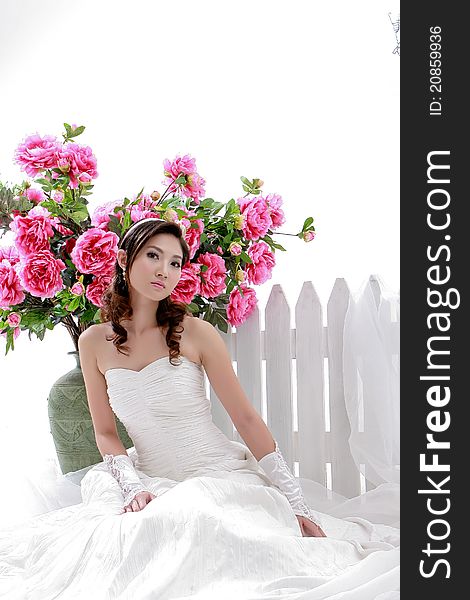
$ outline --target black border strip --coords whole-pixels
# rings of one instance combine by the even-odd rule
[[[463,138],[469,133],[467,114],[469,103],[464,92],[468,68],[468,29],[463,14],[457,10],[457,3],[429,2],[419,4],[411,2],[401,7],[400,39],[401,85],[401,412],[402,485],[401,490],[402,535],[401,560],[402,598],[450,599],[462,597],[456,589],[466,590],[465,576],[469,568],[464,566],[466,554],[463,543],[467,536],[470,508],[466,499],[465,484],[470,477],[467,461],[470,432],[464,411],[470,399],[465,384],[465,373],[470,371],[469,347],[467,343],[468,319],[466,315],[470,269],[466,268],[470,252],[466,242],[470,235],[465,218],[469,196],[463,182],[470,170]]]

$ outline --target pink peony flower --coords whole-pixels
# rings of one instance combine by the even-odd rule
[[[34,203],[35,204],[39,204],[37,203],[41,202],[47,198],[42,190],[40,190],[32,188],[27,188],[25,194],[29,201]]]
[[[84,232],[78,239],[70,255],[73,262],[79,271],[83,273],[91,273],[102,276],[114,270],[118,247],[119,238],[117,234],[113,232],[103,230],[95,227]]]
[[[244,235],[248,239],[256,240],[265,235],[272,224],[267,202],[262,196],[256,196],[252,198],[238,198],[237,202],[240,208],[241,213],[244,217],[243,230]]]
[[[90,147],[80,145],[74,142],[68,142],[59,150],[58,157],[58,164],[61,170],[69,176],[70,180],[70,186],[73,190],[78,187],[79,182],[84,183],[88,183],[98,176],[96,159],[94,156]],[[53,180],[60,177],[60,173],[52,172]]]
[[[98,227],[101,229],[106,230],[110,219],[110,216],[115,215],[120,221],[124,214],[122,210],[115,213],[113,211],[115,207],[120,206],[123,202],[123,200],[115,200],[106,203],[97,207],[91,217],[91,225],[94,227]]]
[[[51,169],[57,167],[57,154],[62,146],[55,137],[47,135],[42,138],[38,134],[34,134],[26,138],[24,142],[20,144],[16,150],[14,160],[29,177],[34,177],[40,172],[47,169]]]
[[[161,218],[158,214],[152,211],[148,210],[141,211],[138,209],[133,208],[132,210],[131,208],[131,218],[133,222],[136,222],[141,220],[145,218],[154,218],[158,219]]]
[[[204,272],[200,273],[202,279],[201,284],[200,293],[204,296],[208,298],[216,297],[225,290],[226,267],[223,258],[215,254],[207,253],[200,254],[197,260],[197,264],[203,265],[207,265],[208,269]]]
[[[261,241],[252,244],[248,251],[248,256],[253,260],[252,264],[248,263],[245,268],[248,282],[256,285],[260,285],[272,277],[272,269],[275,265],[275,256],[266,242]]]
[[[83,294],[85,290],[85,289],[82,283],[81,282],[77,282],[70,288],[70,292],[74,295],[79,296]]]
[[[54,221],[54,228],[61,234],[65,236],[73,235],[74,232],[70,229],[61,224],[58,218]]]
[[[246,286],[244,283],[240,285],[244,295],[242,296],[238,288],[236,286],[231,292],[229,298],[229,303],[227,307],[227,321],[233,326],[239,326],[245,321],[256,308],[257,300],[255,290]]]
[[[183,218],[182,223],[186,228],[185,240],[189,246],[190,254],[189,258],[192,259],[200,246],[200,239],[202,234],[204,230],[204,222],[202,219],[198,219],[191,221]],[[191,227],[192,223],[196,223],[196,227]]]
[[[200,199],[205,193],[204,186],[206,182],[197,172],[195,159],[187,155],[182,157],[178,156],[171,162],[167,159],[163,161],[165,178],[163,184],[167,186],[171,184],[168,192],[173,193],[180,189],[183,196],[193,199],[199,205]],[[177,179],[179,175],[186,175],[186,184],[178,184],[172,183]]]
[[[195,295],[200,294],[200,277],[199,279],[200,266],[196,263],[188,263],[187,266],[183,267],[181,271],[181,276],[179,282],[169,297],[174,301],[178,301],[187,304],[191,303]]]
[[[17,263],[20,259],[18,252],[15,246],[0,246],[0,264],[3,259],[7,259],[12,266]]]
[[[23,288],[34,296],[44,298],[50,298],[54,297],[56,293],[64,288],[61,276],[61,271],[67,267],[61,259],[56,259],[50,250],[43,249],[28,257],[17,265],[18,273]]]
[[[107,275],[96,277],[93,280],[87,287],[86,292],[86,298],[95,305],[99,307],[103,306],[103,295],[111,283],[112,281],[112,275]]]
[[[7,318],[7,322],[10,327],[18,327],[21,321],[21,316],[19,313],[15,312],[11,312],[8,316]]]
[[[150,218],[154,217],[156,218],[160,218],[159,214],[155,213],[154,209],[159,203],[149,195],[145,194],[141,194],[139,202],[130,208],[131,218],[132,222],[136,222],[144,218]],[[133,201],[137,200],[134,196]]]
[[[303,232],[303,238],[305,242],[309,242],[313,240],[315,237],[315,232],[310,230],[311,231],[307,231]]]
[[[277,194],[268,194],[266,197],[266,201],[269,207],[269,211],[272,223],[271,227],[274,229],[284,224],[286,220],[283,210],[280,208],[282,204],[282,197]]]
[[[16,271],[16,268],[10,263],[8,259],[5,258],[0,260],[0,308],[8,308],[24,301],[25,295],[22,289],[20,280]]]
[[[45,208],[41,206],[36,206],[29,211],[27,216],[15,216],[13,220],[10,224],[10,229],[15,232],[15,244],[21,256],[29,256],[43,249],[49,249],[49,238],[54,236],[53,226],[54,218],[51,218],[51,213]]]

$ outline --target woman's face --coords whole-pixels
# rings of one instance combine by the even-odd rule
[[[150,238],[136,256],[131,268],[127,273],[127,279],[130,283],[131,288],[140,294],[150,299],[159,300],[169,296],[178,283],[181,275],[182,261],[182,248],[177,238],[171,234],[165,233],[159,233]],[[125,251],[119,249],[118,258],[121,265],[125,265]],[[165,287],[157,286],[156,282],[161,282]]]

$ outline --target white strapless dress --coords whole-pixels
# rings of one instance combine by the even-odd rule
[[[212,422],[210,400],[206,397],[203,367],[182,356],[180,365],[173,366],[167,357],[160,358],[138,371],[121,368],[110,369],[105,374],[111,408],[125,426],[136,446],[128,452],[144,485],[156,496],[142,511],[120,514],[123,498],[118,484],[102,462],[90,468],[81,481],[82,503],[45,513],[12,528],[0,530],[0,597],[8,599],[48,600],[57,599],[127,600],[214,599],[258,600],[271,598],[310,599],[338,598],[351,600],[398,599],[398,530],[385,525],[377,526],[362,519],[339,519],[320,512],[327,538],[302,537],[298,522],[286,498],[270,482],[247,447],[226,437]]]

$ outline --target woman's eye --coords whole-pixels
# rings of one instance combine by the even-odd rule
[[[147,256],[152,257],[157,257],[158,259],[159,255],[157,253],[153,252],[149,252],[148,251]],[[173,261],[172,263],[174,266],[175,264],[177,268],[180,268],[180,265],[178,261]]]

